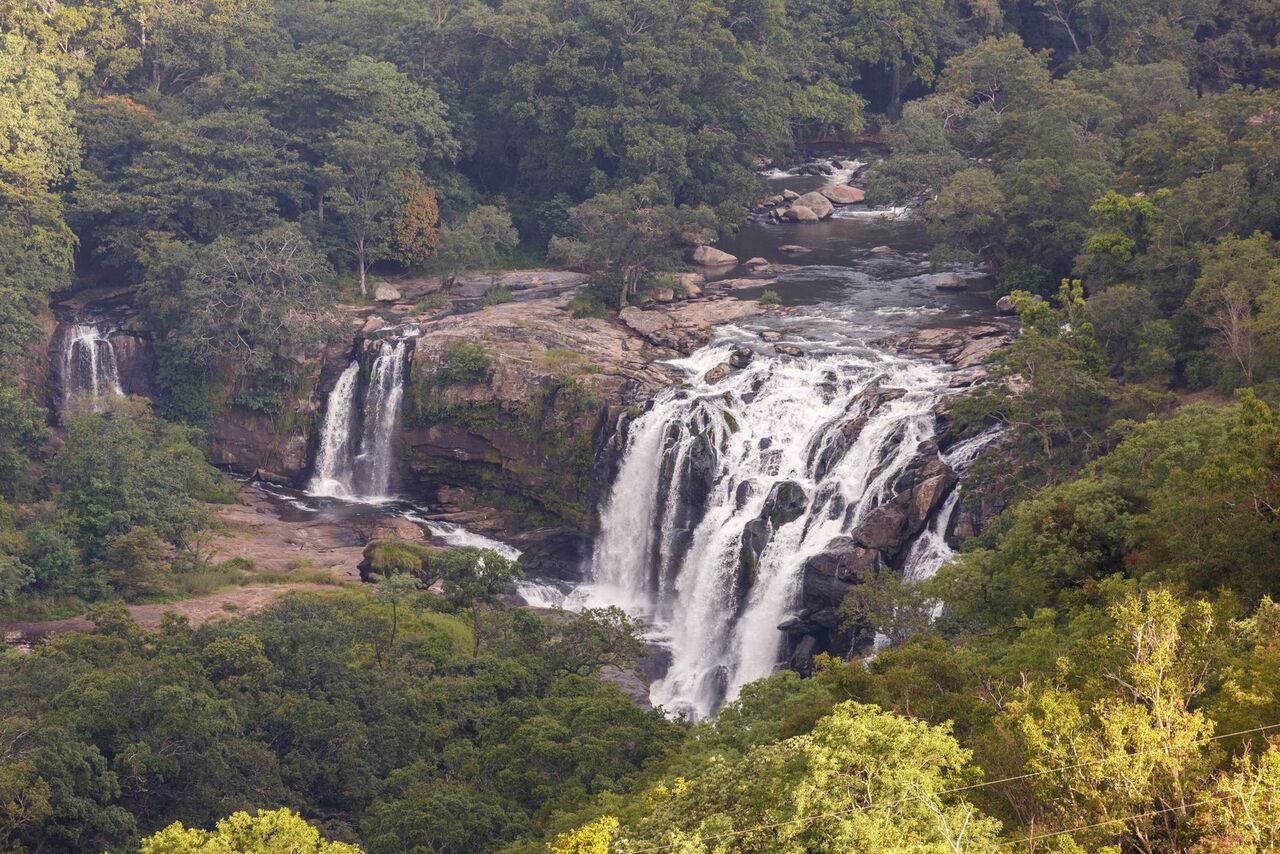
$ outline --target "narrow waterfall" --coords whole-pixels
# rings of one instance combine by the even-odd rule
[[[340,376],[328,400],[312,477],[307,489],[311,495],[360,500],[381,500],[389,497],[394,466],[394,438],[400,415],[409,349],[408,339],[380,341],[361,395],[361,364],[357,356]]]
[[[631,424],[619,473],[601,511],[601,532],[593,556],[591,584],[578,593],[583,605],[615,604],[648,620],[655,640],[670,650],[670,668],[652,685],[651,698],[670,712],[702,717],[711,714],[745,684],[773,672],[784,649],[779,626],[798,606],[804,563],[838,537],[849,534],[884,500],[935,429],[934,406],[946,391],[946,369],[870,350],[782,359],[757,356],[745,367],[716,380],[706,372],[730,359],[731,346],[709,347],[675,364],[690,373],[685,386],[664,392]]]
[[[66,335],[62,358],[62,379],[64,403],[68,404],[77,397],[84,397],[91,401],[94,409],[100,409],[105,399],[110,396],[123,396],[116,356],[111,341],[96,325],[80,323],[71,327]]]
[[[961,494],[961,488],[958,484],[952,491],[941,508],[936,512],[929,526],[913,543],[903,565],[903,578],[908,581],[922,581],[930,578],[956,554],[948,543],[946,536],[953,515]],[[998,427],[993,427],[977,435],[957,443],[943,456],[943,460],[959,475],[963,474],[982,451],[1002,436],[1002,430]]]
[[[334,497],[350,497],[353,478],[351,443],[357,413],[355,405],[356,391],[359,382],[360,366],[358,359],[353,359],[341,374],[328,399],[312,476],[308,489],[311,494]]]

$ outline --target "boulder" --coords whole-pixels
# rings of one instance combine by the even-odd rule
[[[965,278],[954,272],[949,272],[936,275],[934,281],[935,287],[940,290],[966,290],[968,287],[968,282]]]
[[[846,185],[838,185],[821,190],[822,195],[835,205],[849,205],[863,202],[865,198],[865,190]]]
[[[678,274],[677,278],[683,287],[686,297],[691,298],[701,296],[706,279],[703,274],[694,272]]]
[[[378,302],[396,302],[402,300],[402,295],[399,289],[386,282],[379,282],[374,285],[373,294],[374,300]]]
[[[817,213],[807,206],[796,204],[782,214],[782,219],[789,222],[804,223],[815,223],[821,221]]]
[[[664,330],[671,328],[673,322],[669,316],[663,313],[655,311],[645,311],[633,306],[628,306],[620,311],[619,319],[634,331],[646,337],[654,335]]]
[[[731,254],[707,245],[700,245],[694,251],[692,257],[694,263],[706,266],[724,266],[733,265],[738,263],[737,257]]]
[[[789,254],[803,254],[812,251],[808,248],[803,246],[792,244],[787,244],[777,247],[778,251]]]
[[[1000,297],[996,302],[995,307],[998,312],[1002,314],[1009,315],[1014,314],[1016,311],[1012,297],[1008,295]]]
[[[890,256],[896,254],[896,251],[892,248],[886,245],[879,245],[869,250],[869,254],[875,256]]]
[[[785,200],[789,201],[793,201],[799,198],[800,194],[794,191],[789,189],[785,189],[781,194]]]
[[[360,330],[360,335],[368,336],[381,329],[386,325],[386,321],[382,317],[375,315],[371,315],[365,321]]]
[[[767,496],[759,518],[766,519],[774,530],[797,519],[804,513],[808,505],[808,498],[801,485],[793,481],[783,481],[774,485]]]
[[[769,266],[769,261],[762,257],[756,257],[752,258],[745,262],[745,266],[754,269],[765,268]]]
[[[675,294],[673,288],[654,288],[649,291],[654,300],[660,303],[669,303],[675,301]]]
[[[821,219],[825,219],[831,216],[834,211],[832,203],[828,200],[826,196],[819,192],[810,192],[801,196],[795,201],[794,205],[807,207],[811,210]]]
[[[794,345],[785,343],[776,343],[773,348],[777,354],[795,357],[802,356],[804,351],[800,348]]]
[[[781,337],[781,333],[776,330],[764,330],[759,333],[759,337],[763,340],[771,343],[779,341]]]
[[[729,360],[729,364],[734,368],[739,369],[746,367],[750,362],[754,356],[754,351],[750,348],[746,346],[739,346],[734,351]]]
[[[732,369],[728,363],[722,362],[706,372],[703,377],[703,381],[710,384],[718,382],[728,375]]]

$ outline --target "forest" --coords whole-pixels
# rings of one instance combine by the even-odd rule
[[[86,626],[24,649],[0,645],[0,851],[600,854],[638,852],[1273,852],[1280,840],[1280,1],[1266,0],[0,0],[0,624],[87,616]],[[215,423],[233,409],[296,427],[295,398],[313,395],[323,354],[350,343],[351,307],[374,305],[378,283],[557,267],[590,277],[568,306],[576,323],[611,323],[687,273],[686,249],[740,233],[764,192],[760,172],[854,145],[878,151],[865,176],[868,205],[907,208],[931,243],[929,263],[981,269],[1019,327],[947,416],[961,436],[999,427],[1002,439],[966,473],[959,508],[990,517],[930,579],[879,570],[848,591],[839,618],[883,637],[874,655],[826,654],[751,683],[700,721],[638,703],[618,678],[651,660],[644,621],[613,606],[551,612],[512,604],[517,562],[484,547],[429,547],[389,537],[367,546],[358,583],[342,583],[302,563],[276,578],[243,560],[212,559],[209,544],[241,488],[208,452]],[[47,345],[58,303],[122,291],[155,339],[155,394],[51,413],[34,353]],[[203,595],[228,584],[298,584],[265,609],[198,624],[170,614],[157,629],[137,626],[126,607]],[[454,341],[408,403],[424,422],[463,412],[449,389],[496,383],[503,368],[481,345]],[[592,470],[591,433],[549,415],[535,444],[547,468]],[[574,374],[553,402],[588,398]],[[484,292],[485,311],[512,299],[496,284]]]

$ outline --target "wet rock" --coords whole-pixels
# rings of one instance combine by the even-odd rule
[[[934,280],[935,287],[940,290],[966,290],[968,287],[968,281],[963,277],[956,273],[943,273],[936,276]]]
[[[833,187],[826,188],[820,191],[831,203],[843,206],[863,202],[865,198],[865,190],[846,185],[838,185]]]
[[[374,300],[378,302],[399,302],[403,297],[401,291],[397,288],[386,282],[379,282],[374,285],[373,294]]]
[[[757,257],[752,258],[745,262],[745,266],[752,269],[756,269],[767,268],[769,265],[769,261],[762,257]]]
[[[815,223],[821,220],[819,216],[812,208],[797,203],[787,210],[781,215],[783,220],[790,222],[801,223]]]
[[[720,363],[706,372],[703,377],[703,381],[710,384],[718,382],[726,377],[732,369],[728,363]]]
[[[811,192],[802,195],[795,202],[795,206],[803,206],[808,208],[812,211],[821,219],[825,219],[831,216],[834,211],[834,207],[828,198],[819,192]]]
[[[367,336],[373,334],[386,326],[386,321],[381,317],[376,315],[372,315],[365,320],[360,330],[360,335]]]
[[[797,346],[785,343],[776,343],[773,348],[775,352],[781,355],[796,357],[804,355],[804,351]]]
[[[704,266],[727,266],[739,263],[737,257],[731,254],[707,245],[701,245],[696,248],[692,255],[693,262]]]
[[[744,368],[750,363],[754,356],[754,352],[750,347],[744,346],[739,346],[734,350],[729,359],[729,364],[734,368],[739,369]]]
[[[764,330],[759,333],[759,337],[763,340],[771,343],[779,341],[781,337],[781,333],[776,330]]]
[[[897,254],[894,249],[886,245],[879,245],[868,250],[868,254],[875,256],[891,256]]]
[[[982,364],[989,355],[1011,343],[1016,335],[1014,324],[1002,320],[962,326],[922,328],[879,342],[893,353],[909,353],[946,362],[958,368],[973,368]]]
[[[774,529],[798,519],[804,512],[808,505],[808,498],[801,485],[793,481],[783,481],[774,485],[767,496],[759,518],[766,519]]]
[[[808,248],[803,246],[792,244],[785,244],[778,247],[778,251],[789,254],[803,254],[812,251]]]
[[[785,200],[790,201],[794,201],[800,197],[800,194],[790,189],[786,189],[781,193]]]

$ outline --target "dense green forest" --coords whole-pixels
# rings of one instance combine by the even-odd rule
[[[0,850],[192,852],[673,852],[1268,852],[1280,844],[1280,670],[1280,60],[1280,2],[1263,0],[0,0],[0,614],[6,621],[92,610],[94,629],[0,654]],[[1005,426],[1001,457],[978,463],[969,501],[997,495],[1005,511],[932,580],[909,586],[886,575],[853,591],[844,609],[895,642],[868,662],[820,657],[810,678],[786,671],[749,686],[713,720],[690,724],[639,707],[607,678],[643,657],[639,625],[614,610],[548,618],[502,604],[499,593],[517,570],[491,552],[420,553],[394,541],[372,555],[381,580],[358,588],[291,594],[263,613],[192,627],[177,618],[144,632],[120,604],[184,595],[245,569],[210,565],[202,546],[212,506],[235,498],[202,453],[210,420],[229,403],[269,412],[303,380],[296,365],[343,334],[337,304],[363,301],[377,275],[567,263],[595,273],[588,310],[598,314],[680,263],[682,235],[730,233],[762,190],[756,171],[818,144],[885,144],[869,176],[868,201],[914,204],[944,260],[980,261],[1019,314],[1023,333],[986,366],[988,379],[953,414],[962,427]],[[70,413],[54,428],[25,375],[54,297],[92,288],[127,288],[160,337],[159,401]]]

